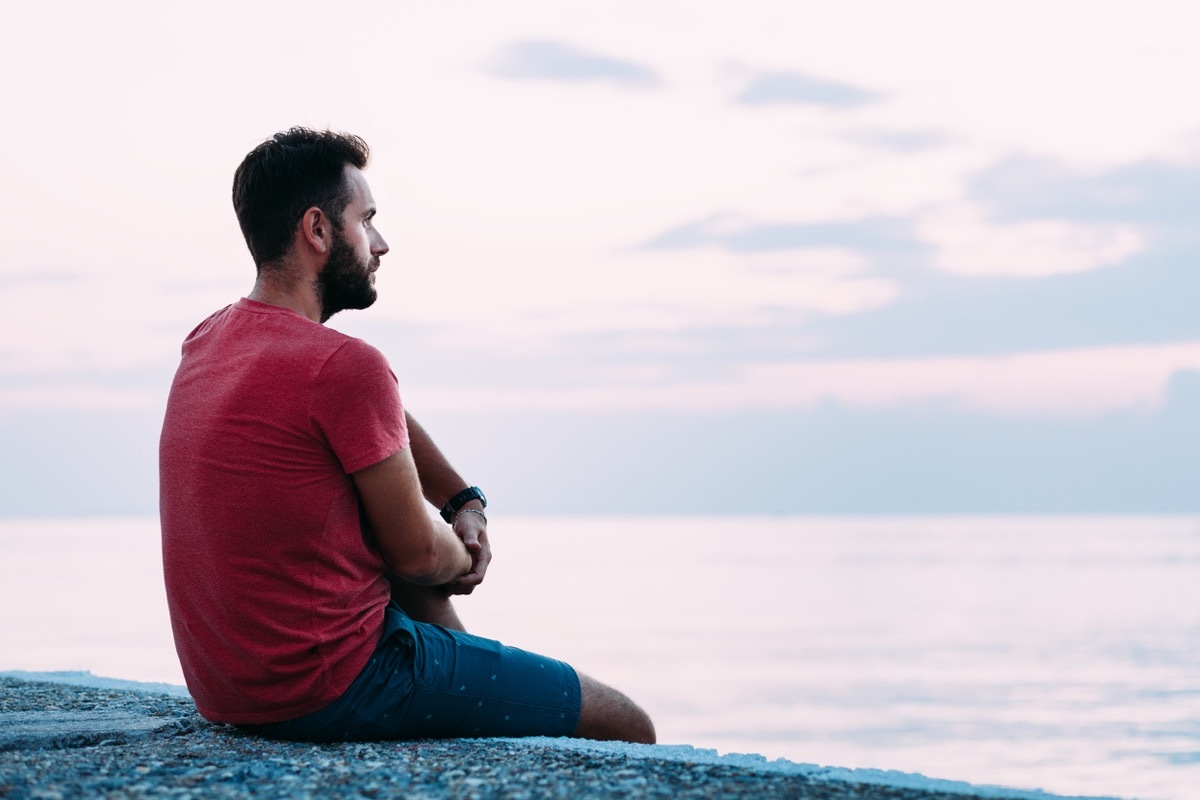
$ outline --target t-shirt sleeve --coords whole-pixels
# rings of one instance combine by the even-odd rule
[[[408,445],[409,437],[396,379],[382,352],[360,340],[352,339],[335,351],[321,369],[316,379],[310,414],[314,422],[328,442],[345,472],[352,473],[379,462]]]

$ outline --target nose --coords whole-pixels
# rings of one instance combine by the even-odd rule
[[[387,243],[381,235],[376,231],[372,242],[371,253],[375,256],[381,256],[387,253],[390,249]]]

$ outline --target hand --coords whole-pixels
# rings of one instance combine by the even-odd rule
[[[449,595],[469,595],[483,580],[492,557],[490,545],[488,540],[486,519],[481,514],[460,511],[454,519],[453,530],[463,543],[472,558],[471,570],[443,586]]]

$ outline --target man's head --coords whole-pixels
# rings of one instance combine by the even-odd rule
[[[290,247],[299,222],[305,211],[313,207],[320,208],[337,226],[351,197],[351,187],[345,179],[346,164],[362,171],[369,161],[369,148],[361,138],[348,134],[295,127],[276,134],[250,151],[235,172],[232,195],[236,215],[256,266],[260,269],[282,259]]]
[[[370,157],[366,143],[356,136],[296,127],[271,137],[249,153],[235,173],[232,200],[244,235],[260,275],[286,276],[289,270],[289,252],[297,243],[314,245],[325,256],[314,284],[320,301],[322,323],[340,310],[366,308],[376,300],[373,274],[388,246],[373,226],[375,203],[362,172]]]

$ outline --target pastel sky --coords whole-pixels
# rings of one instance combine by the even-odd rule
[[[0,41],[6,131],[1,156],[0,350],[0,516],[155,512],[156,431],[181,340],[204,316],[248,292],[254,272],[228,201],[232,172],[247,149],[295,123],[358,132],[372,145],[371,184],[391,251],[383,260],[376,307],[335,317],[331,325],[377,344],[394,364],[405,400],[467,475],[513,511],[668,512],[1199,511],[1200,420],[1200,108],[1192,101],[1200,8],[1179,2],[875,0],[840,2],[362,2],[343,7],[294,0],[286,3],[6,3]]]

